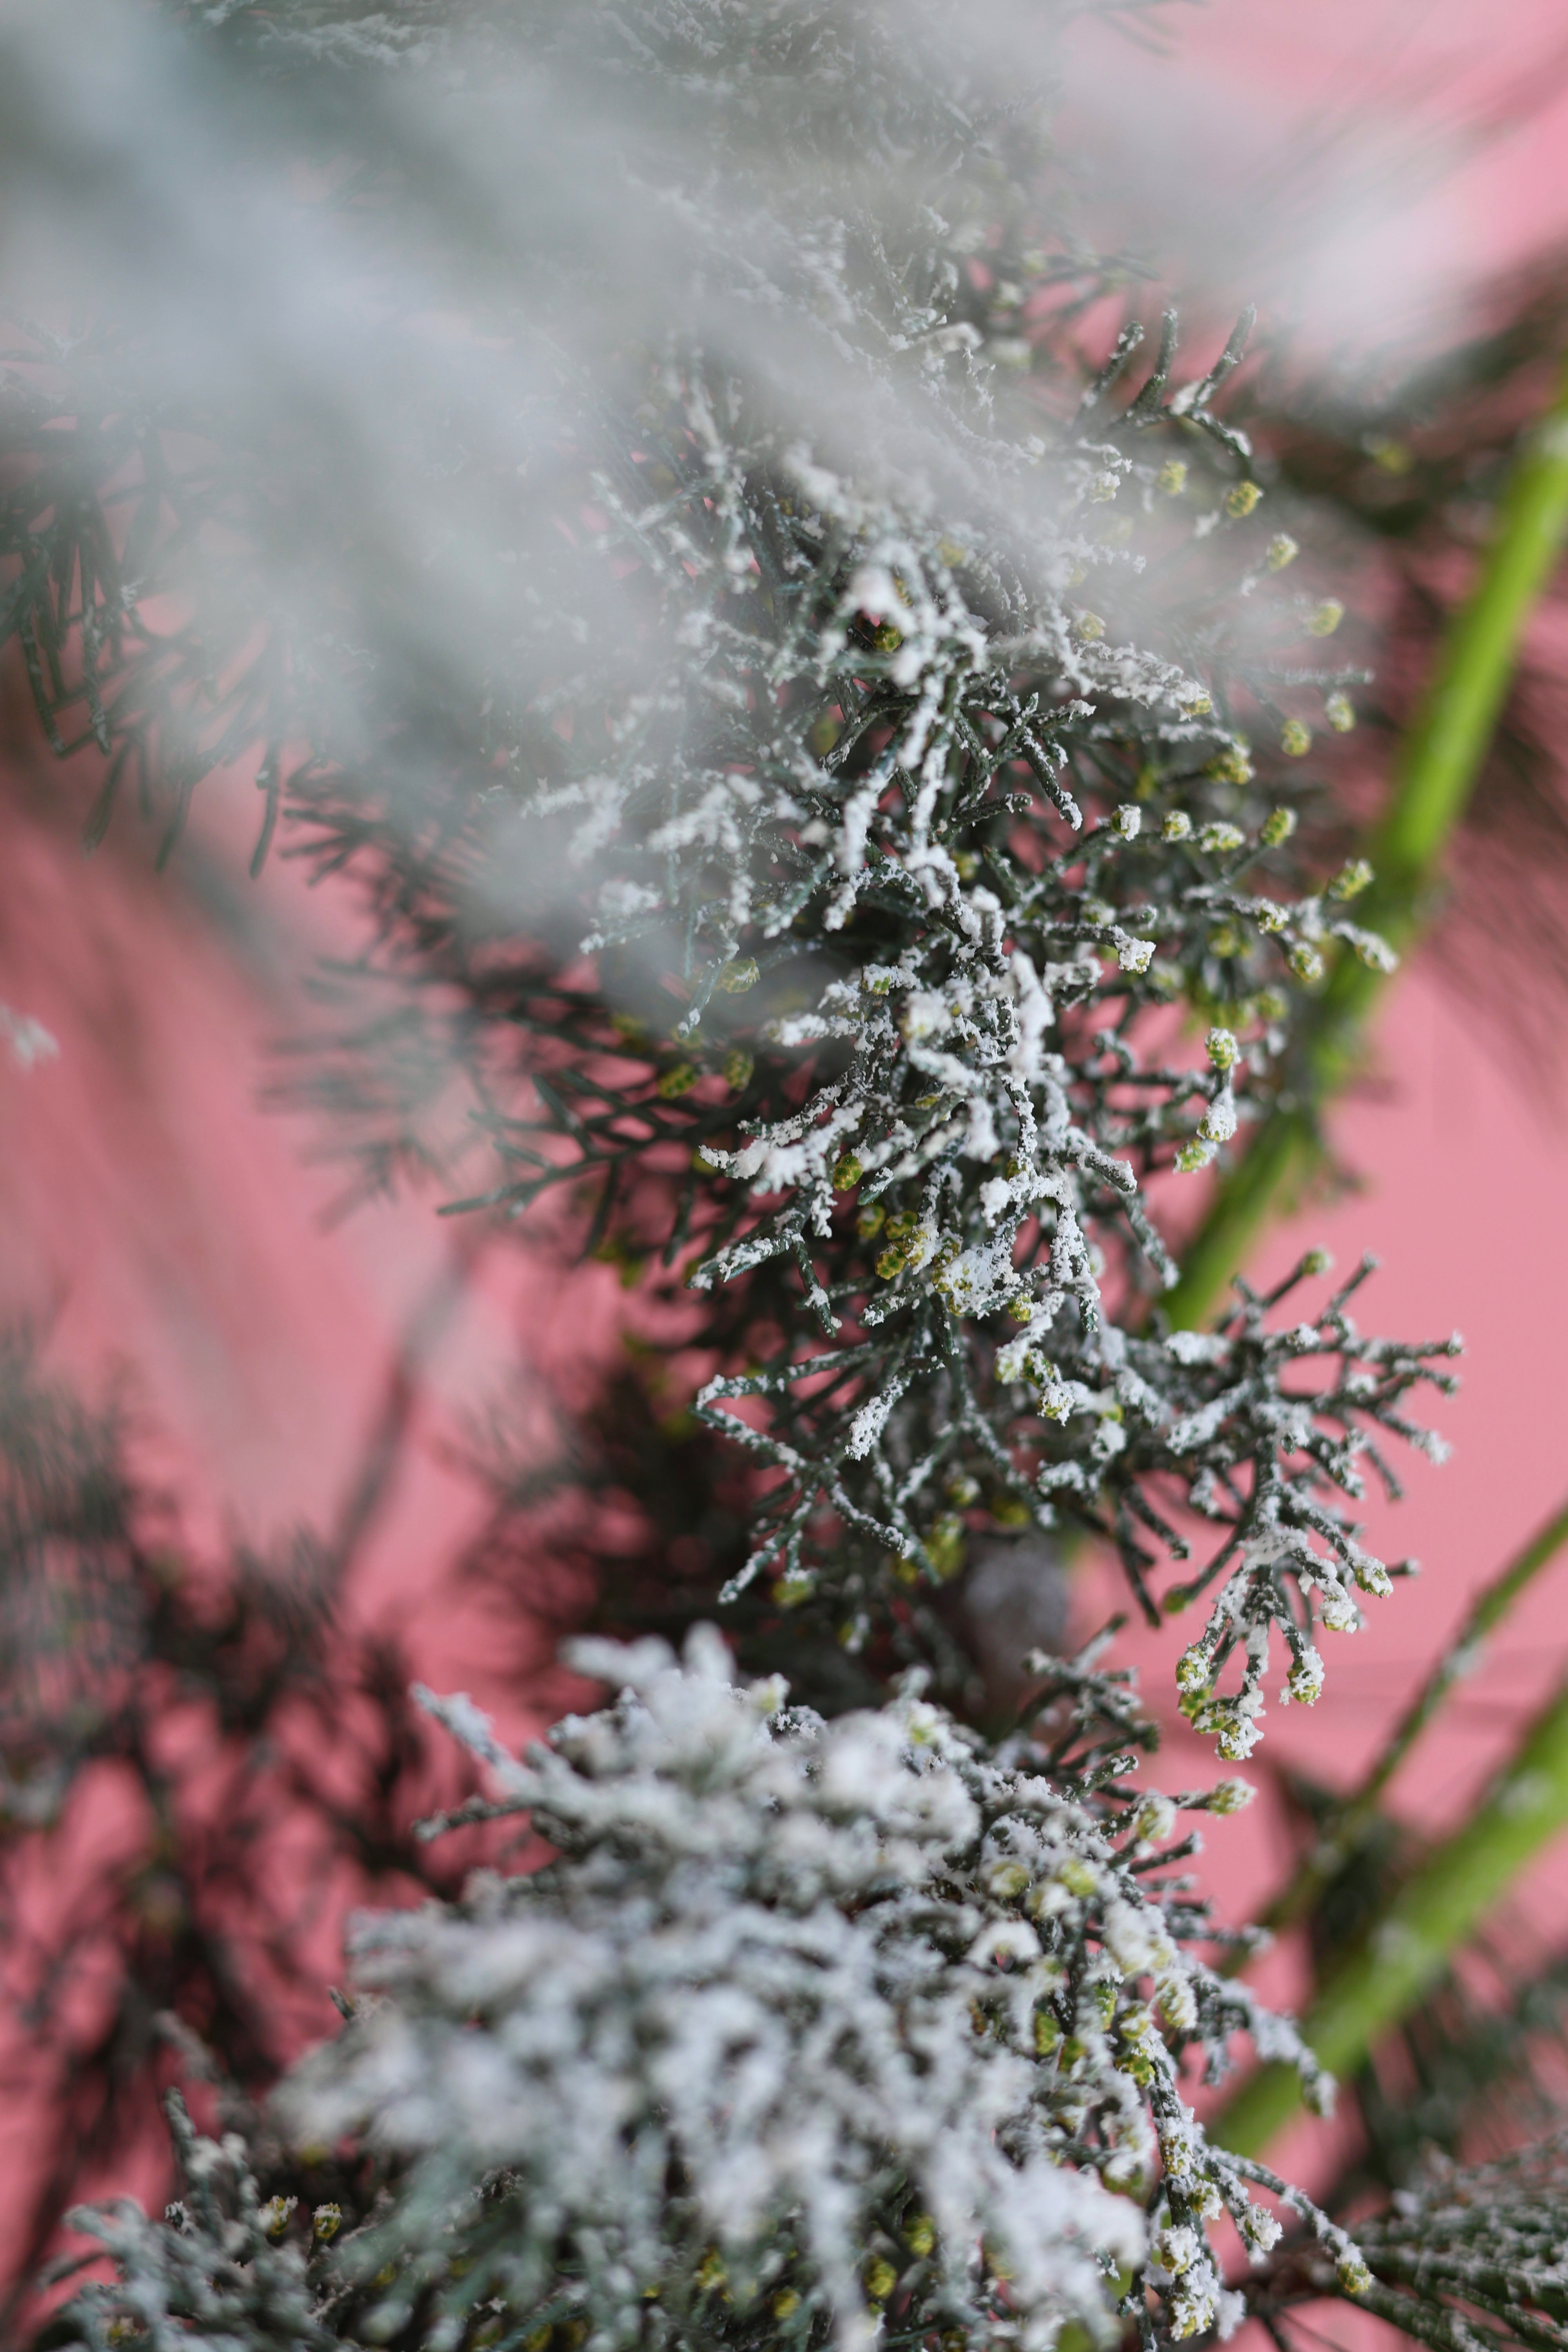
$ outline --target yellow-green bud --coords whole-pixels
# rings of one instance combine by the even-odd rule
[[[1356,712],[1348,696],[1342,691],[1336,691],[1326,697],[1324,708],[1328,722],[1334,730],[1343,732],[1350,731],[1356,726]]]
[[[1409,472],[1415,463],[1415,454],[1407,445],[1392,436],[1373,435],[1365,437],[1362,445],[1379,468],[1392,475],[1400,476]]]
[[[1270,812],[1260,829],[1260,839],[1265,847],[1271,848],[1279,846],[1293,835],[1298,822],[1296,811],[1285,806],[1279,806]]]
[[[1256,483],[1249,481],[1236,483],[1226,493],[1224,501],[1226,512],[1234,520],[1245,519],[1254,511],[1262,499],[1263,492]]]
[[[1293,1662],[1287,1678],[1287,1688],[1291,1698],[1299,1704],[1309,1706],[1315,1704],[1322,1686],[1322,1668],[1310,1658]]]
[[[1298,542],[1287,533],[1279,532],[1271,539],[1267,552],[1268,568],[1274,572],[1282,570],[1294,561],[1300,551]]]
[[[1290,719],[1285,722],[1280,733],[1280,748],[1289,757],[1302,757],[1310,751],[1312,740],[1310,729],[1300,719]]]
[[[1328,887],[1330,895],[1340,901],[1349,901],[1364,890],[1375,879],[1373,868],[1365,858],[1356,858],[1347,862]]]
[[[1172,458],[1165,461],[1160,468],[1156,479],[1156,487],[1163,494],[1170,497],[1179,497],[1185,489],[1189,468],[1184,461]]]
[[[258,2218],[264,2232],[274,2242],[281,2237],[298,2204],[297,2197],[275,2195],[261,2207]]]
[[[942,1582],[948,1581],[958,1573],[963,1565],[965,1550],[963,1522],[954,1515],[944,1515],[933,1526],[924,1539],[924,1549],[934,1570]]]
[[[1074,633],[1083,642],[1095,642],[1103,639],[1106,633],[1106,625],[1102,617],[1093,612],[1086,611],[1079,614],[1074,624]]]
[[[1185,812],[1174,811],[1167,814],[1162,823],[1162,838],[1168,843],[1176,843],[1189,838],[1194,831],[1191,817]]]
[[[1318,637],[1328,637],[1337,631],[1344,616],[1344,607],[1337,599],[1328,599],[1321,603],[1309,616],[1306,625],[1309,634]]]
[[[755,985],[760,976],[760,968],[754,957],[733,960],[724,967],[719,976],[719,986],[724,992],[734,994],[745,992]]]
[[[1145,1797],[1133,1820],[1132,1830],[1134,1837],[1141,1842],[1161,1843],[1172,1835],[1175,1821],[1175,1809],[1171,1800],[1163,1795],[1152,1793]],[[1123,2031],[1135,2034],[1148,2027],[1148,2015],[1144,2013],[1131,2012],[1123,2021]]]

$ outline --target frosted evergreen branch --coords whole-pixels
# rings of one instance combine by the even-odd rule
[[[276,2119],[297,2143],[363,2135],[396,2188],[344,2233],[257,2191],[238,2145],[180,2137],[188,2198],[162,2227],[121,2216],[92,2219],[121,2273],[73,2307],[91,2344],[154,2312],[225,2324],[259,2346],[275,2312],[305,2345],[395,2338],[418,2316],[419,2342],[454,2347],[494,2311],[515,2340],[567,2320],[610,2346],[746,2344],[759,2326],[786,2344],[870,2344],[894,2304],[902,2331],[956,2326],[973,2345],[1047,2347],[1069,2315],[1107,2346],[1134,2290],[1178,2338],[1236,2319],[1207,2232],[1228,2211],[1261,2253],[1279,2226],[1250,2196],[1247,2168],[1211,2147],[1181,2094],[1184,2053],[1222,2072],[1238,2030],[1317,2070],[1289,2028],[1191,1956],[1209,1923],[1177,1878],[1153,1874],[1175,1819],[1172,1802],[1105,1769],[1128,1727],[1124,1691],[1083,1658],[1046,1670],[1037,1748],[1026,1737],[994,1752],[909,1686],[888,1706],[825,1723],[773,1680],[736,1688],[717,1635],[700,1628],[679,1663],[659,1643],[578,1644],[575,1665],[622,1688],[613,1707],[563,1722],[516,1765],[468,1700],[426,1701],[531,1814],[559,1858],[521,1877],[479,1873],[460,1904],[365,1918],[356,1930],[353,2016],[284,2086]],[[1197,1801],[1229,1811],[1246,1792],[1226,1784]]]
[[[1355,2302],[1438,2352],[1500,2352],[1500,2347],[1530,2347],[1532,2352],[1559,2352],[1567,2338],[1562,2300],[1568,2247],[1564,2226],[1565,2145],[1559,2133],[1531,2147],[1487,2163],[1464,2167],[1432,2152],[1386,2210],[1358,2228],[1358,2246],[1366,2274],[1352,2290]],[[1269,2318],[1287,2312],[1294,2303],[1344,2285],[1323,2275],[1324,2265],[1282,2247],[1271,2277],[1261,2284],[1257,2305]]]
[[[1305,1916],[1374,1823],[1380,1797],[1456,1686],[1481,1666],[1487,1643],[1518,1600],[1568,1541],[1568,1506],[1552,1515],[1474,1598],[1459,1631],[1436,1661],[1356,1789],[1336,1801],[1315,1843],[1289,1880],[1261,1915],[1258,1927],[1274,1933],[1293,1925]]]

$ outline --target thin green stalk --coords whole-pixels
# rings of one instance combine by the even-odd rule
[[[1347,1856],[1363,1842],[1376,1818],[1379,1798],[1443,1704],[1453,1685],[1475,1670],[1481,1648],[1521,1595],[1568,1540],[1567,1501],[1535,1533],[1476,1598],[1458,1635],[1432,1669],[1360,1786],[1338,1805],[1328,1826],[1289,1881],[1263,1913],[1259,1924],[1278,1932],[1295,1924],[1311,1909]]]
[[[1430,685],[1400,747],[1391,803],[1366,851],[1376,877],[1358,908],[1358,918],[1403,951],[1427,916],[1445,848],[1468,803],[1509,687],[1521,634],[1557,558],[1568,516],[1568,378],[1566,374],[1552,406],[1521,450],[1500,502],[1493,535],[1474,587],[1448,625]],[[1162,1302],[1173,1325],[1193,1327],[1203,1319],[1247,1253],[1288,1181],[1306,1170],[1320,1152],[1317,1107],[1342,1086],[1355,1062],[1361,1034],[1384,978],[1342,950],[1303,1024],[1296,1088],[1268,1117],[1220,1188],[1197,1234],[1184,1252],[1181,1281]]]
[[[1436,1848],[1384,1906],[1368,1934],[1326,1979],[1300,2022],[1307,2041],[1331,2073],[1342,2075],[1357,2068],[1381,2033],[1405,2015],[1521,1871],[1568,1822],[1568,1686],[1565,1683],[1533,1724],[1513,1759],[1468,1820]],[[1259,2068],[1209,2126],[1213,2137],[1240,2154],[1252,2154],[1264,2147],[1300,2104],[1295,2071],[1279,2063]]]

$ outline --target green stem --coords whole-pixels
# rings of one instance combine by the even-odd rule
[[[1342,2076],[1361,2064],[1379,2034],[1405,2016],[1521,1871],[1568,1822],[1568,1684],[1564,1684],[1532,1725],[1517,1753],[1468,1820],[1436,1847],[1386,1903],[1363,1942],[1327,1977],[1300,2021],[1305,2038],[1330,2071]],[[1289,2120],[1300,2102],[1295,2071],[1274,2063],[1257,2071],[1209,2126],[1217,2141],[1241,2154],[1255,2154]]]
[[[1555,563],[1568,516],[1568,380],[1565,376],[1551,410],[1525,444],[1512,469],[1477,583],[1447,627],[1432,680],[1401,745],[1390,804],[1367,849],[1375,877],[1357,918],[1405,950],[1427,917],[1445,848],[1468,803],[1508,690],[1521,633]],[[1267,1117],[1243,1157],[1223,1182],[1199,1231],[1183,1254],[1182,1279],[1162,1302],[1173,1325],[1192,1327],[1203,1319],[1241,1262],[1281,1192],[1319,1154],[1317,1107],[1343,1083],[1354,1063],[1360,1036],[1384,978],[1342,950],[1321,993],[1310,1006],[1300,1034],[1295,1090]]]
[[[1456,1684],[1476,1669],[1480,1648],[1508,1613],[1516,1600],[1568,1540],[1567,1501],[1536,1532],[1476,1598],[1458,1635],[1434,1667],[1359,1787],[1341,1802],[1318,1842],[1258,1922],[1275,1932],[1298,1923],[1312,1907],[1346,1859],[1364,1839],[1376,1818],[1378,1800]]]

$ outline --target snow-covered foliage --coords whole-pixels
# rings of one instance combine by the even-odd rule
[[[679,1264],[718,1369],[696,1408],[773,1472],[726,1603],[756,1590],[840,1644],[946,1665],[934,1589],[963,1573],[970,1538],[1000,1527],[1089,1531],[1114,1543],[1150,1616],[1159,1571],[1212,1522],[1212,1553],[1170,1603],[1223,1583],[1183,1686],[1231,1759],[1257,1738],[1271,1644],[1291,1697],[1316,1696],[1316,1624],[1349,1631],[1387,1573],[1360,1545],[1353,1513],[1384,1432],[1415,1437],[1405,1407],[1452,1349],[1364,1339],[1346,1313],[1348,1292],[1273,1330],[1249,1302],[1216,1335],[1165,1337],[1157,1304],[1176,1269],[1150,1181],[1214,1163],[1258,1110],[1311,1080],[1292,1056],[1293,1016],[1335,953],[1387,966],[1387,948],[1347,915],[1369,869],[1313,874],[1296,834],[1307,717],[1327,696],[1344,716],[1343,674],[1304,659],[1342,615],[1334,599],[1293,590],[1299,542],[1275,525],[1247,440],[1214,405],[1246,348],[1246,321],[1208,370],[1178,385],[1174,320],[1142,376],[1135,327],[1087,385],[1067,339],[1086,269],[1030,118],[1001,103],[982,33],[959,56],[947,17],[647,4],[540,23],[537,58],[575,94],[591,68],[635,101],[630,151],[689,320],[569,380],[540,410],[572,457],[504,495],[524,591],[518,633],[487,672],[482,738],[491,766],[463,857],[387,856],[420,910],[418,969],[457,983],[501,1180],[474,1199],[520,1212],[564,1183],[587,1190],[598,1248]],[[516,937],[517,876],[550,873],[549,953]],[[1204,1048],[1186,1045],[1177,1007],[1200,1015]]]
[[[156,2222],[127,2199],[72,2217],[94,2250],[112,2256],[118,2275],[113,2288],[90,2285],[72,2301],[65,2337],[103,2352],[131,2343],[165,2348],[198,2345],[323,2352],[342,2342],[320,2290],[320,2248],[335,2234],[332,2213],[322,2208],[304,2221],[304,2242],[289,2230],[299,2200],[262,2196],[243,2136],[230,2131],[217,2143],[195,2132],[177,2092],[166,2103],[185,2194]],[[316,2251],[315,2278],[307,2248]]]
[[[1322,2074],[1294,2032],[1192,1950],[1212,1929],[1178,1865],[1194,1842],[1173,1843],[1178,1809],[1229,1812],[1251,1792],[1237,1782],[1173,1800],[1128,1782],[1142,1726],[1121,1681],[1047,1661],[1034,1730],[994,1750],[909,1687],[884,1708],[825,1722],[772,1682],[737,1689],[718,1635],[698,1628],[680,1664],[660,1643],[580,1645],[575,1664],[623,1689],[609,1711],[566,1720],[518,1764],[467,1700],[426,1701],[490,1769],[503,1795],[485,1814],[527,1811],[559,1857],[534,1872],[478,1874],[461,1905],[366,1917],[354,1937],[357,2015],[285,2085],[277,2118],[296,2146],[363,2137],[396,2189],[314,2264],[311,2307],[366,2341],[542,2343],[552,2327],[597,2347],[900,2341],[958,2329],[964,2343],[1053,2347],[1070,2320],[1108,2342],[1129,2314],[1182,2338],[1235,2324],[1205,2227],[1228,2211],[1256,2254],[1272,2246],[1279,2225],[1248,2193],[1262,2174],[1208,2143],[1183,2094],[1183,2060],[1223,2073],[1233,2032],[1296,2063],[1317,2097]],[[99,2223],[137,2284],[108,2292],[101,2308],[143,2317],[162,2295],[192,2313],[238,2290],[196,2280],[225,2232],[208,2216],[204,2256],[192,2199],[163,2234],[121,2218]],[[321,2219],[267,2207],[228,2155],[236,2210],[219,2264],[253,2266],[258,2306],[305,2292],[305,2249]],[[1335,2259],[1354,2261],[1343,2234],[1310,2215]],[[196,2169],[205,2200],[219,2158],[209,2149]]]
[[[965,1725],[952,1621],[973,1541],[1029,1528],[1114,1544],[1149,1617],[1212,1595],[1177,1672],[1185,1706],[1230,1759],[1258,1738],[1271,1654],[1294,1700],[1318,1693],[1317,1626],[1347,1631],[1390,1580],[1352,1516],[1388,1433],[1438,1450],[1406,1412],[1455,1348],[1366,1338],[1342,1288],[1302,1310],[1321,1260],[1197,1333],[1162,1316],[1192,1175],[1228,1156],[1247,1119],[1310,1086],[1292,1023],[1333,959],[1391,960],[1346,911],[1369,875],[1317,857],[1300,760],[1353,718],[1348,671],[1313,658],[1342,618],[1242,428],[1222,413],[1248,327],[1184,383],[1171,316],[1147,365],[1131,320],[1097,375],[1075,340],[1125,275],[1091,258],[1006,40],[986,12],[758,0],[181,10],[272,138],[296,121],[334,201],[320,234],[352,241],[353,394],[313,375],[286,422],[203,411],[237,472],[179,551],[180,663],[154,651],[109,696],[121,622],[82,618],[84,711],[105,748],[202,722],[180,781],[264,745],[258,784],[371,889],[384,976],[409,985],[425,1045],[381,1014],[358,1036],[474,1081],[462,1126],[499,1163],[465,1205],[522,1211],[565,1187],[593,1250],[674,1271],[671,1328],[710,1373],[695,1409],[755,1461],[749,1549],[699,1602],[781,1654],[848,1655],[890,1700],[824,1720],[771,1682],[737,1686],[717,1635],[582,1658],[625,1694],[515,1764],[465,1704],[437,1706],[558,1852],[542,1869],[479,1876],[463,1902],[362,1924],[353,2021],[286,2084],[278,2203],[240,2146],[187,2145],[193,2194],[167,2223],[100,2218],[123,2276],[78,2303],[82,2340],[463,2347],[1070,2347],[1223,2332],[1237,2315],[1207,2232],[1227,2212],[1259,2255],[1276,2230],[1248,2189],[1277,2182],[1209,2144],[1189,2104],[1238,2032],[1321,2083],[1291,2032],[1198,1955],[1215,1937],[1172,1843],[1178,1807],[1226,1811],[1239,1788],[1168,1800],[1125,1779],[1151,1731],[1116,1680],[1041,1661],[1045,1712],[995,1745]],[[395,1087],[375,1172],[425,1148]],[[337,2148],[343,2208],[287,2186]],[[425,321],[380,375],[365,357],[391,316]],[[158,585],[155,495],[143,577],[115,588],[118,614]],[[362,1055],[342,1098],[366,1119],[382,1103]],[[1282,2189],[1354,2283],[1354,2251]],[[1206,1524],[1210,1555],[1161,1589]],[[61,626],[41,565],[37,632]]]
[[[225,238],[191,237],[188,320],[164,285],[98,341],[35,337],[6,381],[37,464],[37,532],[85,509],[63,457],[71,433],[125,456],[123,416],[179,416],[198,349],[208,393],[187,529],[160,530],[187,445],[153,426],[142,473],[68,541],[26,536],[15,609],[47,724],[80,723],[112,757],[101,822],[130,764],[170,780],[176,825],[197,776],[253,751],[271,826],[290,814],[325,865],[361,872],[375,904],[384,984],[327,1098],[364,1133],[371,1181],[423,1154],[422,1097],[447,1107],[440,1153],[494,1150],[470,1199],[519,1213],[563,1187],[585,1211],[590,1247],[685,1274],[692,1339],[716,1370],[698,1409],[775,1472],[729,1589],[885,1667],[924,1659],[953,1696],[934,1588],[963,1575],[971,1538],[1030,1524],[1113,1542],[1146,1609],[1205,1517],[1218,1539],[1185,1592],[1227,1578],[1186,1677],[1247,1657],[1209,1715],[1235,1756],[1256,1736],[1269,1642],[1297,1698],[1312,1695],[1315,1625],[1358,1622],[1349,1586],[1384,1587],[1353,1528],[1363,1469],[1444,1351],[1363,1339],[1336,1303],[1268,1335],[1250,1308],[1184,1356],[1158,1321],[1194,1173],[1229,1156],[1259,1110],[1314,1091],[1293,1026],[1334,960],[1390,958],[1352,916],[1366,863],[1325,866],[1298,821],[1324,797],[1312,754],[1353,719],[1350,670],[1315,658],[1344,617],[1298,517],[1226,404],[1250,326],[1184,376],[1176,321],[1129,319],[1093,374],[1077,339],[1125,276],[1098,258],[1050,147],[1045,103],[1068,0],[1034,15],[753,0],[367,8],[300,0],[278,9],[181,7],[179,172],[223,171]],[[146,247],[162,252],[168,191],[135,184]],[[340,189],[303,223],[272,184]]]
[[[1568,2276],[1568,2140],[1561,2131],[1489,2161],[1460,2165],[1431,2147],[1415,2178],[1394,2193],[1389,2210],[1366,2222],[1357,2233],[1367,2274],[1355,2292],[1363,2306],[1436,2352],[1498,2352],[1498,2347],[1556,2347],[1564,2338],[1564,2283]],[[1280,2253],[1275,2276],[1261,2285],[1260,2302],[1276,2324],[1290,2308],[1324,2292],[1325,2268],[1318,2250],[1301,2247]]]

